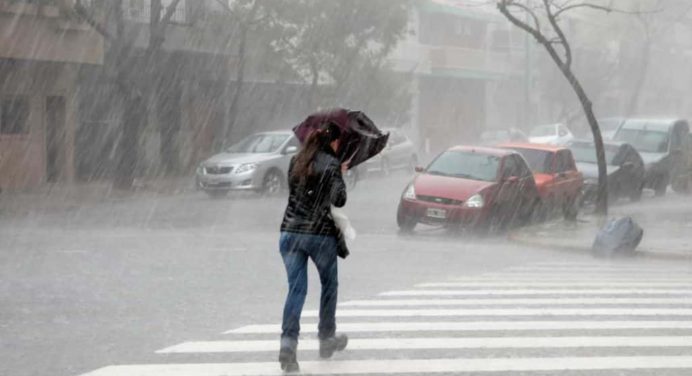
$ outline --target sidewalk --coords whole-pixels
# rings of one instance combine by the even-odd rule
[[[156,178],[136,179],[133,185],[133,191],[121,191],[113,189],[112,183],[108,181],[100,182],[47,184],[40,187],[24,191],[3,191],[0,195],[0,216],[23,215],[21,214],[71,210],[77,210],[83,207],[103,203],[110,203],[141,198],[181,194],[195,190],[194,179],[189,177],[176,177],[172,178]]]
[[[637,249],[636,255],[644,257],[692,259],[692,205],[690,197],[671,194],[664,198],[654,198],[638,203],[628,203],[610,208],[608,218],[631,216],[644,230],[644,235],[641,243]],[[512,241],[526,245],[537,246],[558,250],[578,252],[589,254],[597,232],[605,223],[607,219],[590,214],[581,215],[576,223],[560,220],[534,225],[514,230],[509,237]]]

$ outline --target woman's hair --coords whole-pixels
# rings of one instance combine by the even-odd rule
[[[318,151],[323,150],[329,146],[331,142],[338,139],[341,135],[340,127],[335,123],[330,121],[320,125],[317,130],[311,132],[303,144],[302,148],[296,155],[293,168],[291,174],[292,177],[296,177],[302,180],[314,173],[313,168],[314,158]]]

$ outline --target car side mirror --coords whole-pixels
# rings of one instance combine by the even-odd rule
[[[284,154],[294,154],[298,152],[298,147],[294,146],[289,146],[285,149]]]
[[[416,166],[414,169],[416,173],[423,173],[425,171],[423,167],[419,166]]]
[[[623,169],[624,168],[632,168],[634,167],[634,163],[631,161],[627,161],[622,164]]]

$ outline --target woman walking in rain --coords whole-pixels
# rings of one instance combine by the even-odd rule
[[[282,369],[289,372],[299,370],[296,354],[300,327],[300,319],[307,292],[307,262],[310,258],[317,268],[322,286],[320,300],[318,333],[320,358],[330,358],[334,352],[344,350],[348,341],[347,335],[336,335],[335,315],[337,302],[338,276],[337,271],[338,230],[330,213],[331,206],[342,207],[346,202],[346,188],[341,174],[347,169],[347,164],[341,164],[335,153],[339,148],[340,129],[335,123],[330,122],[322,125],[308,136],[299,152],[291,161],[289,169],[289,194],[288,203],[281,226],[280,251],[287,273],[289,289],[284,308],[279,359]]]

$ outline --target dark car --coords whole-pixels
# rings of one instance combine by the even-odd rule
[[[442,153],[425,169],[416,169],[420,172],[406,188],[401,197],[397,215],[397,223],[402,231],[411,231],[419,223],[434,225],[442,225],[453,228],[467,228],[477,230],[508,227],[516,219],[528,222],[539,199],[533,175],[522,157],[514,151],[501,149],[465,146],[456,146]]]
[[[665,194],[669,184],[673,182],[674,186],[678,186],[677,180],[689,177],[684,167],[689,159],[689,126],[687,120],[677,119],[628,119],[620,125],[613,140],[629,143],[638,151],[644,162],[646,171],[645,187],[653,189],[658,197]]]
[[[609,198],[615,200],[621,197],[627,197],[634,201],[640,200],[645,180],[645,169],[643,160],[634,147],[628,143],[613,141],[604,142],[604,147],[608,178],[607,178]],[[577,167],[582,173],[584,177],[584,186],[582,196],[582,203],[587,204],[595,201],[598,183],[598,170],[595,145],[592,141],[584,140],[575,140],[568,145],[577,163]]]

